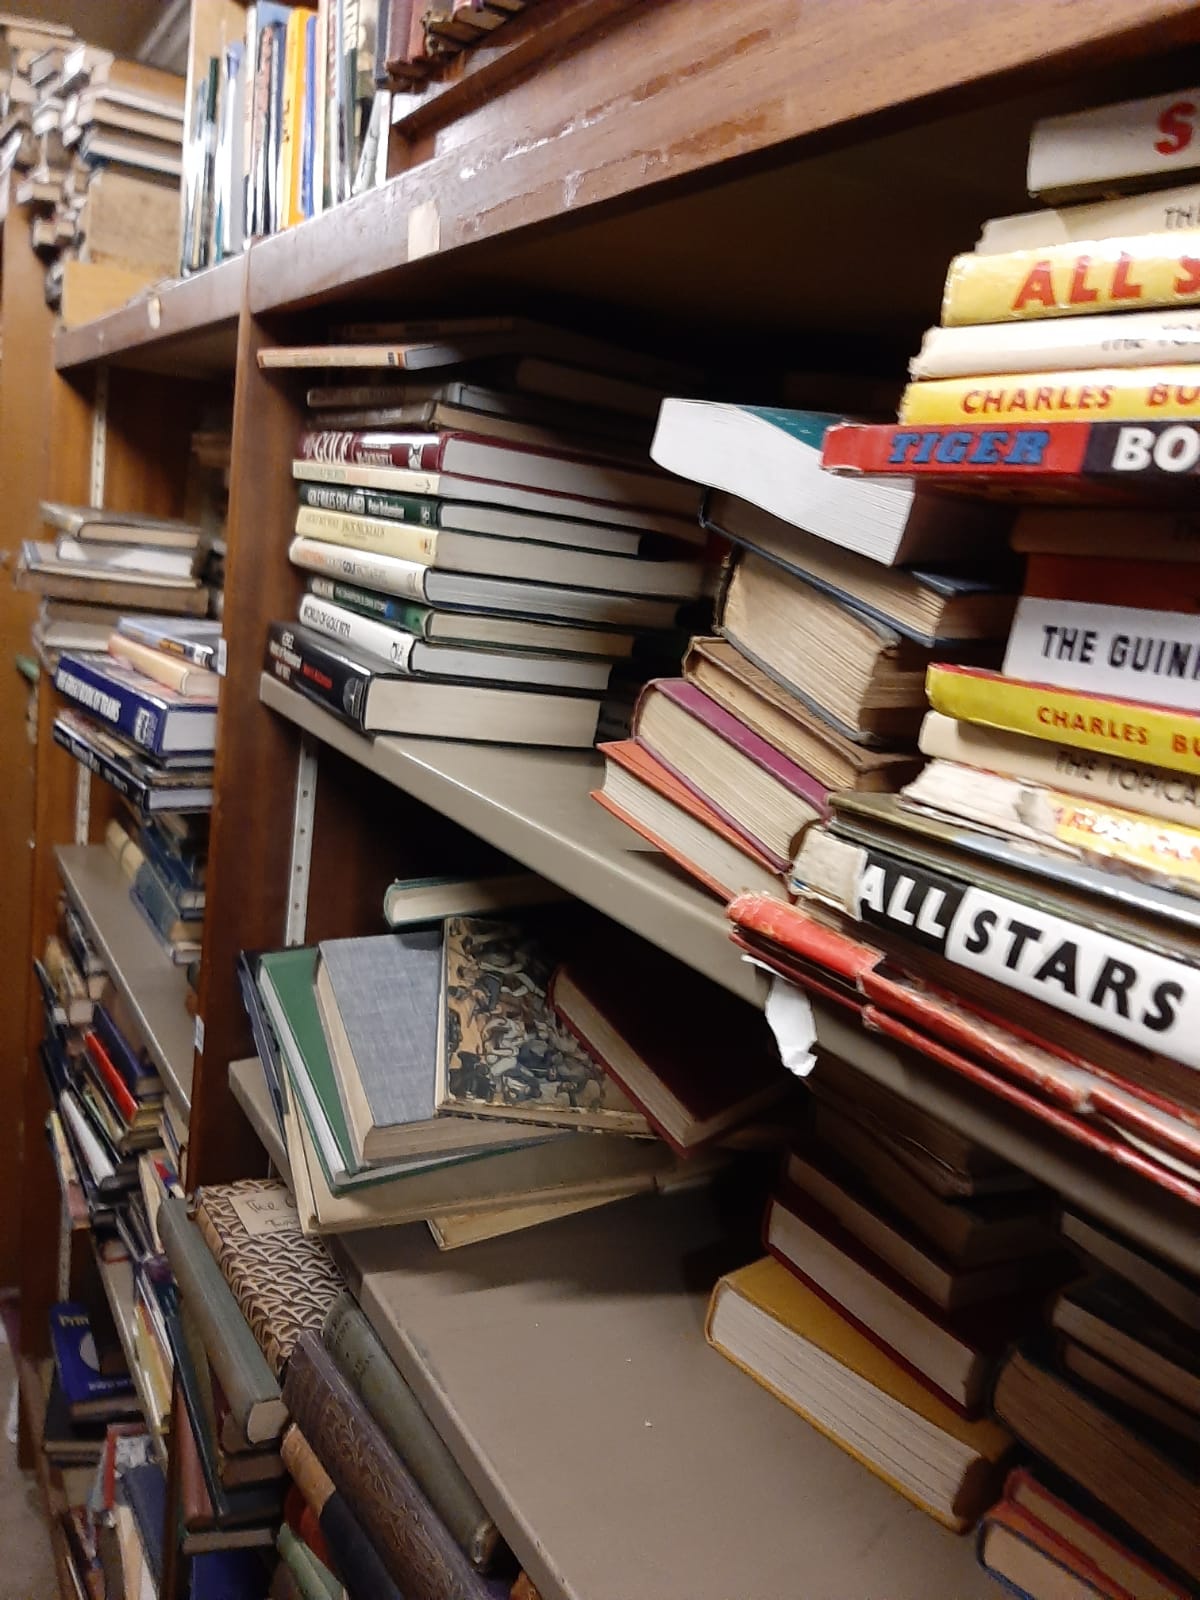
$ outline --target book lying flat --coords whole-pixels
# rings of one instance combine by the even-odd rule
[[[767,1258],[722,1279],[713,1292],[706,1329],[710,1344],[919,1508],[957,1532],[967,1528],[995,1495],[999,1471],[1013,1444],[1005,1430],[990,1420],[966,1421],[778,1263]]]
[[[1050,1313],[1050,1326],[1107,1360],[1133,1374],[1183,1409],[1200,1416],[1200,1365],[1192,1332],[1159,1310],[1151,1302],[1114,1275],[1096,1275],[1061,1291]]]
[[[101,508],[69,506],[58,502],[41,502],[40,515],[47,525],[80,540],[121,545],[141,545],[149,548],[193,550],[200,542],[204,534],[198,525],[182,521]]]
[[[106,654],[65,654],[60,658],[54,680],[57,691],[83,707],[86,711],[155,756],[187,754],[211,755],[215,746],[216,710],[211,700],[193,700],[158,683]]]
[[[14,575],[14,584],[19,590],[35,592],[52,599],[118,607],[124,610],[149,610],[200,616],[207,615],[209,601],[208,589],[193,578],[153,577],[143,573],[133,574],[94,568],[75,562],[60,560],[53,545],[24,541]]]
[[[211,809],[213,796],[211,767],[187,768],[160,767],[150,761],[129,741],[119,738],[81,714],[66,709],[58,714],[53,725],[53,739],[76,759],[111,785],[144,814]]]
[[[1073,1212],[1064,1211],[1060,1225],[1063,1236],[1089,1258],[1126,1281],[1161,1309],[1196,1333],[1200,1335],[1200,1289],[1173,1270],[1122,1238],[1119,1234]]]

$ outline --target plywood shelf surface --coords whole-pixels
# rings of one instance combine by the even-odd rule
[[[602,778],[603,766],[596,753],[466,744],[427,739],[365,738],[321,708],[264,674],[259,688],[263,702],[307,732],[474,833],[752,1003],[762,1005],[766,990],[759,972],[742,960],[730,941],[720,905],[589,797]]]
[[[995,1590],[974,1561],[972,1542],[943,1530],[707,1346],[702,1328],[710,1282],[746,1255],[730,1250],[713,1201],[704,1192],[627,1201],[458,1252],[439,1253],[423,1226],[350,1238],[341,1249],[363,1310],[545,1600],[779,1600],[786,1595],[986,1600]]]
[[[105,360],[173,373],[232,374],[236,360],[237,328],[246,269],[246,256],[239,255],[191,277],[165,281],[105,316],[72,329],[61,329],[54,338],[55,368],[63,373]]]
[[[112,979],[129,1003],[144,1041],[172,1097],[186,1113],[190,1111],[193,1057],[193,1025],[185,1006],[187,985],[184,967],[174,965],[164,953],[154,933],[130,898],[129,884],[104,845],[58,847],[56,856],[63,881]]]

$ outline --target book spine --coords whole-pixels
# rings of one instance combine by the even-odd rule
[[[369,668],[350,661],[331,649],[326,649],[318,636],[285,623],[272,624],[268,639],[265,668],[283,683],[298,690],[360,729],[364,726],[365,706],[373,675]]]
[[[405,523],[417,523],[431,527],[439,526],[440,501],[426,496],[393,494],[361,487],[332,485],[304,481],[299,484],[299,495],[302,505],[352,516],[377,518]]]
[[[978,729],[933,711],[925,718],[919,744],[923,755],[977,767],[1059,791],[1091,802],[1132,809],[1185,828],[1200,828],[1200,780],[1131,758],[1096,755],[1039,739]]]
[[[986,221],[975,249],[977,254],[992,254],[1100,239],[1128,237],[1200,227],[1200,186],[1186,186],[1090,204],[1043,210]]]
[[[220,682],[216,674],[192,665],[180,656],[148,646],[119,634],[114,634],[107,644],[108,652],[116,658],[127,662],[144,675],[180,694],[216,698]]]
[[[922,426],[985,421],[997,425],[1043,420],[1062,422],[1167,422],[1200,418],[1200,368],[1183,365],[1123,369],[1106,367],[1088,371],[1031,372],[993,377],[948,378],[908,384],[902,396],[898,414],[901,423]]]
[[[330,484],[367,486],[422,496],[436,496],[440,491],[440,475],[436,473],[410,471],[389,466],[367,465],[334,461],[300,460],[293,463],[293,476],[299,479]],[[347,363],[344,358],[339,361],[332,360],[310,363],[344,367]]]
[[[409,600],[424,601],[427,567],[418,563],[412,563],[334,545],[298,535],[289,546],[289,560],[302,568],[336,578],[348,579],[355,583]]]
[[[1038,322],[931,328],[924,334],[920,351],[910,362],[910,378],[917,380],[1074,369],[1142,367],[1200,360],[1200,313],[1166,311],[1092,316],[1073,319],[1057,318]]]
[[[384,621],[421,637],[428,637],[430,622],[435,613],[427,606],[410,603],[349,584],[342,584],[326,578],[316,577],[311,580],[310,591],[313,595],[369,617]]]
[[[1154,182],[1182,177],[1196,166],[1195,122],[1200,91],[1184,89],[1140,100],[1110,105],[1077,114],[1039,120],[1032,131],[1027,168],[1028,193],[1037,196],[1083,193],[1097,189],[1113,189],[1131,179],[1151,179],[1137,187],[1153,187]]]
[[[299,216],[302,221],[314,215],[313,189],[315,165],[317,98],[316,87],[317,42],[319,19],[314,11],[306,18],[304,50],[302,122],[298,180],[299,186]]]
[[[446,1526],[448,1532],[477,1570],[487,1571],[501,1545],[498,1530],[403,1377],[392,1362],[364,1314],[349,1294],[343,1294],[327,1315],[321,1338],[341,1373],[357,1393]]]
[[[164,846],[159,835],[154,829],[146,827],[139,831],[139,844],[143,853],[170,891],[171,898],[182,915],[202,910],[205,902],[205,891],[195,883],[191,865]]]
[[[160,1204],[158,1226],[164,1250],[188,1311],[194,1319],[215,1374],[225,1394],[241,1441],[250,1447],[280,1436],[287,1416],[277,1384],[202,1236],[189,1220],[185,1201],[170,1196]]]
[[[287,22],[280,22],[271,26],[272,42],[270,65],[267,143],[264,168],[266,181],[267,203],[265,208],[264,223],[267,232],[280,231],[287,223],[281,205],[281,168],[280,153],[282,140]]]
[[[1197,705],[1197,679],[1200,675],[1200,618],[1167,611],[1147,610],[1026,595],[1018,603],[1003,664],[1004,675],[1061,688],[1190,710]]]
[[[402,1591],[436,1600],[485,1600],[489,1590],[452,1539],[409,1472],[314,1334],[303,1334],[288,1366],[284,1396],[295,1420],[383,1559],[389,1574]]]
[[[400,1592],[392,1581],[378,1554],[300,1430],[293,1425],[284,1436],[282,1451],[284,1465],[317,1519],[339,1573],[349,1594],[367,1596],[374,1600],[402,1600]]]
[[[199,668],[213,671],[219,649],[216,644],[208,644],[169,636],[156,631],[150,632],[142,629],[137,617],[122,617],[118,624],[117,633],[159,653],[186,661]]]
[[[927,673],[927,691],[931,707],[949,717],[1121,758],[1129,757],[1174,771],[1200,774],[1200,716],[1102,696],[1064,690],[975,670],[935,665]]]
[[[415,636],[373,619],[327,604],[311,594],[304,597],[300,608],[299,619],[304,625],[385,662],[394,670],[408,673]]]
[[[285,29],[283,82],[281,103],[278,169],[276,178],[278,201],[277,223],[281,229],[303,219],[295,180],[297,152],[301,137],[300,117],[303,98],[303,57],[306,14],[301,7],[292,10]]]
[[[89,1059],[108,1092],[120,1116],[128,1123],[132,1123],[138,1115],[139,1105],[108,1055],[102,1043],[93,1030],[84,1035],[85,1048]]]
[[[996,255],[961,254],[952,261],[945,286],[941,319],[944,326],[1004,322],[1013,320],[1194,305],[1200,298],[1200,257],[1191,252],[1194,235],[1166,233],[1133,239],[1099,240]]]
[[[193,922],[198,932],[201,920],[193,913],[190,918],[183,918],[170,887],[158,873],[152,862],[143,860],[133,881],[133,892],[137,897],[146,913],[165,939],[170,940],[176,935],[178,922],[185,920]]]
[[[297,514],[295,529],[297,535],[427,566],[435,565],[437,548],[437,531],[419,525],[352,515],[303,506]]]
[[[404,436],[353,431],[313,430],[302,434],[298,449],[299,459],[339,464],[370,465],[433,473],[440,470],[441,443],[421,435],[412,440]]]
[[[868,847],[861,851],[847,909],[861,922],[933,951],[944,959],[1152,1051],[1165,1053],[1193,1068],[1200,1067],[1200,981],[1195,967],[1069,919]]]
[[[153,792],[151,785],[136,779],[108,758],[92,750],[56,719],[53,729],[53,739],[75,759],[111,786],[140,811],[148,810]]]
[[[102,674],[76,657],[64,656],[60,660],[53,682],[57,691],[153,754],[161,754],[161,744],[166,722],[165,708],[150,697],[126,685],[114,685]]]

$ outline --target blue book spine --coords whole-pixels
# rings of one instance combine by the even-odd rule
[[[58,691],[101,721],[116,729],[136,744],[158,755],[162,755],[168,708],[160,698],[126,683],[115,682],[97,665],[81,657],[63,654],[57,667],[54,684]]]
[[[97,1002],[93,1011],[93,1027],[114,1066],[136,1099],[160,1082],[157,1069],[134,1050],[122,1033],[103,1004]]]
[[[306,23],[305,50],[305,97],[302,135],[300,207],[306,219],[314,215],[314,173],[317,113],[317,61],[316,54],[317,18],[314,14]]]
[[[205,901],[205,891],[197,886],[186,863],[164,845],[158,832],[150,827],[139,831],[138,843],[144,854],[168,889],[182,916],[202,913]]]
[[[151,786],[133,776],[111,760],[93,750],[74,735],[68,728],[56,721],[53,728],[53,739],[74,758],[115,789],[140,811],[147,811],[152,795]]]
[[[259,1600],[264,1592],[264,1583],[269,1581],[262,1559],[256,1551],[231,1549],[206,1552],[192,1557],[190,1600]]]
[[[133,1513],[152,1578],[155,1594],[161,1594],[167,1505],[166,1480],[163,1470],[155,1461],[128,1468],[120,1475],[118,1482]]]
[[[101,1373],[89,1316],[85,1306],[75,1302],[60,1302],[50,1310],[50,1330],[55,1362],[61,1386],[71,1406],[95,1400],[129,1395],[134,1391],[129,1374],[106,1375]]]

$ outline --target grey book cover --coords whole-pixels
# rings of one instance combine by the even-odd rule
[[[320,953],[376,1128],[420,1122],[433,1118],[436,1111],[436,1068],[442,960],[442,931],[440,926],[376,936],[327,941],[320,945]]]

